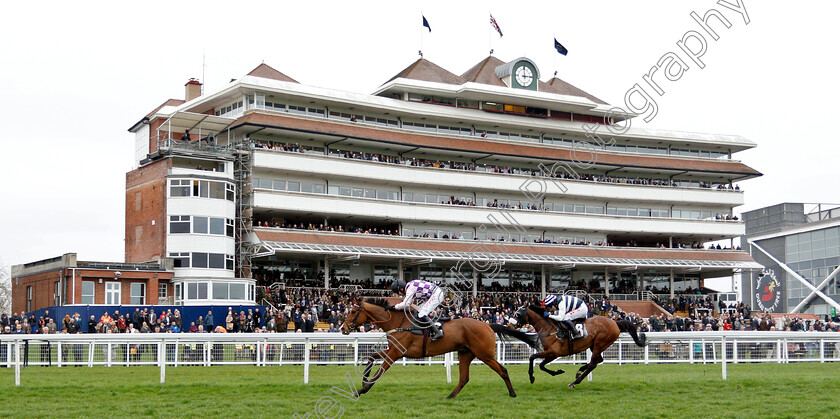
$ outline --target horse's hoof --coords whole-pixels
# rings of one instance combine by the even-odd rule
[[[568,388],[573,389],[575,388],[575,384],[574,383],[570,383],[568,386]]]
[[[530,382],[532,385],[535,381],[535,377],[531,376],[528,378],[530,378]]]
[[[510,397],[514,398],[518,396],[514,393],[510,393]]]
[[[561,369],[562,370],[558,370],[558,375],[561,374],[565,373],[565,371]]]

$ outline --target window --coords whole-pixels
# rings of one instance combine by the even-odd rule
[[[143,283],[130,283],[130,304],[137,305],[145,305],[145,295],[146,297],[145,289],[146,285]]]
[[[239,284],[231,283],[230,286],[230,291],[229,298],[233,300],[244,300],[246,291],[245,288],[245,284]]]
[[[208,267],[212,269],[225,269],[224,258],[224,254],[209,253],[208,256]]]
[[[190,267],[190,257],[189,253],[169,253],[169,257],[173,259],[174,264],[172,265],[176,268],[186,268]]]
[[[121,305],[121,282],[105,282],[105,305]]]
[[[225,186],[226,192],[226,199],[229,201],[234,201],[235,199],[235,192],[234,185],[226,183],[226,188]]]
[[[60,281],[56,281],[54,284],[54,306],[58,306],[62,305],[61,302],[61,294]]]
[[[170,216],[169,234],[177,234],[190,233],[190,216]]]
[[[174,304],[179,305],[183,299],[183,284],[179,283],[175,283],[177,284],[174,284]]]
[[[204,300],[208,299],[207,291],[208,289],[208,283],[188,283],[187,286],[187,300],[194,300],[198,299],[200,300]]]
[[[192,255],[192,262],[191,266],[194,268],[208,268],[208,254],[204,253],[194,252]]]
[[[170,197],[190,196],[190,181],[183,179],[175,179],[170,181]]]
[[[27,286],[26,289],[26,311],[28,312],[32,311],[32,286]]]
[[[209,221],[210,225],[209,226],[209,233],[216,235],[225,235],[225,218],[210,218]]]
[[[234,257],[230,255],[225,255],[225,269],[230,270],[234,270]]]
[[[225,223],[226,225],[226,235],[229,237],[234,237],[234,221],[231,219],[226,219]]]
[[[159,283],[158,297],[159,299],[163,299],[167,298],[168,294],[168,289],[167,284],[163,283]]]
[[[81,298],[81,304],[94,304],[95,298],[95,281],[82,281]]]
[[[228,299],[228,283],[213,283],[213,299]]]
[[[194,216],[193,219],[193,233],[200,234],[208,234],[208,217],[204,217]]]

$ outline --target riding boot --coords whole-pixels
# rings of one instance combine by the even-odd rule
[[[570,340],[574,339],[574,337],[576,333],[575,327],[572,321],[570,320],[564,320],[562,323],[567,330],[569,334],[569,338]]]
[[[438,327],[436,323],[432,322],[430,328],[430,332],[431,340],[433,341],[438,339],[442,337],[443,333],[442,329]]]

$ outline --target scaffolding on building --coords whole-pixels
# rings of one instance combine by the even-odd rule
[[[252,144],[249,137],[243,136],[232,143],[231,148],[234,158],[234,178],[237,190],[236,209],[236,266],[237,278],[252,278],[252,260],[254,253],[254,249],[251,243],[251,236],[253,232],[253,201],[252,168]]]

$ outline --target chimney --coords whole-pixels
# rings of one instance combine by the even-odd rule
[[[195,78],[191,78],[185,85],[185,101],[188,102],[200,96],[202,92],[202,83]]]

